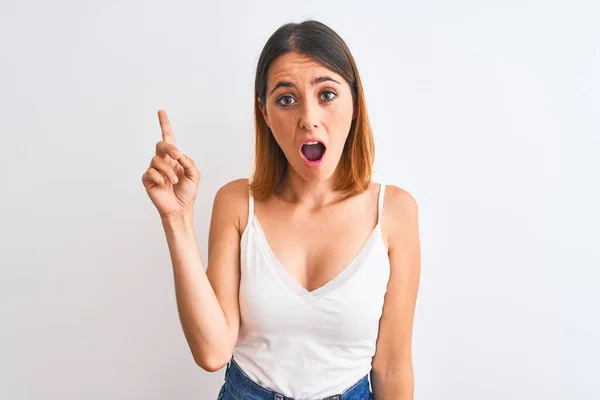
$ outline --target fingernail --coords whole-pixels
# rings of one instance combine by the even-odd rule
[[[175,174],[171,179],[173,184],[176,184],[178,182],[178,178]]]

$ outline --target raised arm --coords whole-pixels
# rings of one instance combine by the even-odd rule
[[[156,144],[156,153],[142,179],[146,191],[159,212],[165,233],[173,267],[176,297],[179,315],[184,334],[196,363],[207,371],[215,371],[221,368],[229,361],[237,337],[239,325],[239,309],[238,304],[240,219],[237,215],[243,206],[241,201],[233,201],[237,197],[245,197],[239,191],[244,185],[239,181],[226,185],[218,191],[214,201],[209,240],[208,267],[206,273],[203,266],[193,225],[193,208],[200,179],[200,173],[191,158],[181,152],[175,145],[175,137],[166,113],[161,110],[158,114],[162,132],[162,140]]]

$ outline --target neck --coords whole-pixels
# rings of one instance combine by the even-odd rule
[[[301,177],[289,164],[286,173],[277,195],[287,202],[302,204],[304,206],[311,209],[318,209],[340,200],[345,195],[334,190],[338,181],[337,170],[329,179],[322,181],[308,181]]]

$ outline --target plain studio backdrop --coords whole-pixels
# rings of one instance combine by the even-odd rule
[[[600,116],[600,9],[592,2],[521,1],[385,2],[313,1],[290,2],[26,1],[0,1],[1,222],[0,229],[0,399],[104,400],[215,399],[225,369],[209,374],[195,364],[183,334],[176,307],[172,266],[159,217],[140,183],[161,137],[156,112],[163,107],[170,115],[180,148],[195,160],[203,174],[195,211],[195,225],[202,258],[206,261],[208,227],[214,194],[225,182],[250,175],[253,158],[253,79],[258,56],[267,38],[282,24],[312,18],[328,24],[344,38],[355,56],[363,80],[376,142],[375,180],[406,188],[419,203],[422,250],[422,273],[414,326],[415,398],[419,400],[600,399],[598,312],[600,193],[598,188]]]

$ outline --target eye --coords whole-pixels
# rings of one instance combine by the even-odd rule
[[[337,93],[331,90],[327,90],[323,92],[322,91],[321,96],[322,100],[326,101],[327,102],[334,100],[337,96]]]
[[[296,101],[295,100],[292,96],[288,95],[283,95],[277,99],[277,103],[280,105],[284,106],[288,106],[292,104]]]

